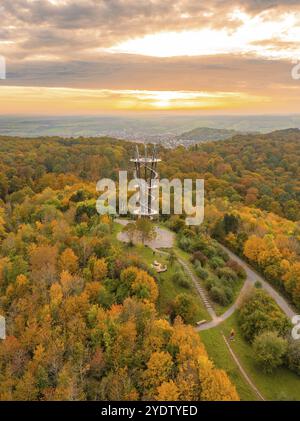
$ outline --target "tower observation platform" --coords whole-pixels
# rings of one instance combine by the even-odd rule
[[[142,187],[140,180],[144,181],[143,185],[146,186],[146,191],[142,195],[140,191],[140,207],[134,211],[134,214],[139,217],[147,217],[152,218],[159,215],[159,210],[152,207],[152,201],[157,193],[156,191],[159,187],[158,179],[157,164],[162,161],[157,156],[156,146],[155,145],[149,155],[146,143],[144,146],[144,156],[140,155],[138,146],[136,145],[135,157],[129,160],[135,165],[134,177],[137,181],[137,187]]]

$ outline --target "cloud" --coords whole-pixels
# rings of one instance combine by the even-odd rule
[[[241,3],[245,4],[244,5],[244,8],[249,11],[256,12],[260,12],[264,10],[270,10],[280,8],[288,8],[291,6],[299,6],[299,1],[297,0],[283,0],[285,1],[279,0],[247,0]]]
[[[103,55],[100,59],[91,61],[72,60],[58,61],[42,61],[8,62],[8,74],[5,84],[13,86],[28,86],[71,87],[93,89],[133,89],[164,90],[199,90],[238,91],[242,88],[249,92],[255,92],[272,90],[274,84],[299,87],[299,82],[293,80],[290,75],[291,63],[277,60],[267,60],[237,55],[222,55],[195,57],[183,57],[165,58],[145,57],[121,54],[123,55]]]
[[[2,0],[0,10],[2,25],[0,32],[0,53],[7,58],[7,79],[0,82],[0,86],[77,88],[82,96],[82,90],[129,90],[215,92],[243,93],[246,97],[274,97],[294,104],[299,96],[299,82],[292,79],[290,75],[291,63],[282,59],[289,58],[299,49],[300,33],[300,1],[252,0],[209,0],[205,1],[193,0],[9,0]],[[233,48],[223,48],[217,37],[215,48],[209,52],[203,49],[194,56],[155,57],[117,52],[116,47],[129,40],[141,39],[145,36],[162,32],[204,31],[209,29],[212,34],[223,33],[234,41]],[[209,46],[209,38],[194,39],[195,46]],[[241,28],[252,19],[253,24],[247,33],[252,36],[246,38]],[[260,38],[258,33],[257,20],[266,24]],[[287,22],[284,27],[279,23],[286,18]],[[277,56],[281,52],[286,52],[287,56]],[[273,55],[277,60],[267,60]],[[185,53],[185,46],[179,54]],[[245,50],[246,41],[249,48]],[[270,29],[275,28],[274,34]]]
[[[243,10],[254,15],[265,11],[269,12],[263,19],[268,19],[268,14],[274,13],[278,17],[283,11],[300,10],[299,1],[249,1],[235,0],[231,1],[211,0],[204,2],[197,0],[65,0],[58,1],[39,0],[2,0],[1,10],[3,39],[10,40],[13,44],[5,52],[11,57],[22,59],[36,53],[35,50],[40,50],[40,53],[62,54],[72,46],[72,50],[84,52],[86,55],[91,48],[106,48],[127,40],[162,31],[178,31],[208,28],[224,28],[234,30],[242,24],[241,15],[232,13],[237,10]]]

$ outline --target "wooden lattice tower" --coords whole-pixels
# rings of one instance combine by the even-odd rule
[[[140,217],[148,217],[152,218],[158,215],[158,210],[151,207],[151,202],[154,195],[154,189],[158,188],[156,181],[158,179],[157,164],[162,161],[157,156],[156,146],[153,146],[152,152],[149,156],[147,146],[145,143],[144,148],[144,156],[140,155],[138,146],[136,144],[135,158],[129,160],[134,163],[135,167],[135,178],[144,180],[146,182],[147,188],[146,200],[141,198],[140,203],[140,209],[136,210],[135,214]]]

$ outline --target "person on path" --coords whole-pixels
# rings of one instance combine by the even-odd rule
[[[230,339],[230,341],[234,341],[235,336],[235,332],[233,328],[230,333],[229,341]]]

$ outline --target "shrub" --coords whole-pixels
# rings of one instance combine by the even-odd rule
[[[224,287],[226,288],[224,289],[227,301],[228,302],[224,305],[227,305],[229,304],[233,301],[234,297],[234,293],[232,288],[227,286],[228,287]]]
[[[283,363],[283,358],[286,353],[287,349],[287,341],[283,338],[279,336],[277,332],[265,332],[257,336],[256,335],[253,345],[256,361],[261,365],[263,370],[267,373],[271,373],[272,371]]]
[[[239,311],[239,322],[242,333],[246,340],[252,342],[255,336],[267,331],[274,331],[283,336],[287,333],[290,328],[290,323],[287,317],[283,313],[276,303],[264,290],[256,289],[246,299]]]
[[[179,247],[183,250],[187,252],[190,252],[192,247],[192,241],[190,239],[183,236],[179,239]]]
[[[217,248],[216,252],[218,256],[224,260],[224,262],[228,262],[229,261],[229,257],[228,253],[224,250],[218,245]]]
[[[210,259],[210,266],[214,269],[220,268],[224,266],[224,261],[221,257],[215,256]]]
[[[208,260],[206,256],[200,251],[195,251],[197,252],[194,252],[191,259],[194,264],[197,261],[199,261],[203,267],[204,267]]]
[[[228,304],[228,299],[226,295],[225,289],[221,289],[223,288],[217,286],[213,286],[209,292],[212,299],[216,302],[224,306]]]
[[[216,278],[210,277],[209,277],[205,280],[204,285],[205,283],[205,288],[209,291],[210,291],[212,287],[217,285],[217,283],[215,279]]]
[[[206,257],[209,258],[214,258],[212,257],[216,256],[216,251],[214,247],[207,244],[201,248],[201,250]]]
[[[246,276],[246,272],[242,266],[238,264],[235,260],[234,260],[231,259],[226,262],[226,266],[233,270],[237,275],[238,277],[242,279],[246,279],[247,275]]]
[[[228,281],[236,281],[238,280],[238,276],[237,275],[233,270],[228,267],[225,267],[217,269],[217,273],[218,277],[222,278]]]
[[[206,280],[208,278],[209,274],[208,272],[199,265],[200,266],[197,266],[195,270],[196,270],[197,277],[198,275],[200,279]]]
[[[294,372],[300,376],[300,341],[290,340],[288,344],[287,359],[287,364],[290,370],[294,371]]]
[[[182,232],[183,236],[184,236],[188,238],[194,238],[196,234],[195,233],[192,229],[188,228],[185,228],[185,230],[184,228]]]
[[[173,215],[169,220],[167,223],[167,226],[172,230],[176,232],[178,232],[184,228],[185,228],[185,221],[182,219],[177,215]]]
[[[176,271],[172,276],[172,282],[173,282],[177,285],[184,288],[189,289],[190,287],[190,283],[186,278],[186,276],[181,272],[183,271]]]
[[[205,280],[205,286],[208,291],[210,296],[212,300],[219,304],[223,306],[226,306],[232,302],[234,297],[233,289],[229,286],[227,286],[222,283],[221,283],[219,279],[212,277],[210,277]]]
[[[188,289],[192,288],[191,287],[191,285],[189,281],[183,276],[183,278],[182,276],[178,282],[178,285],[183,288]]]

